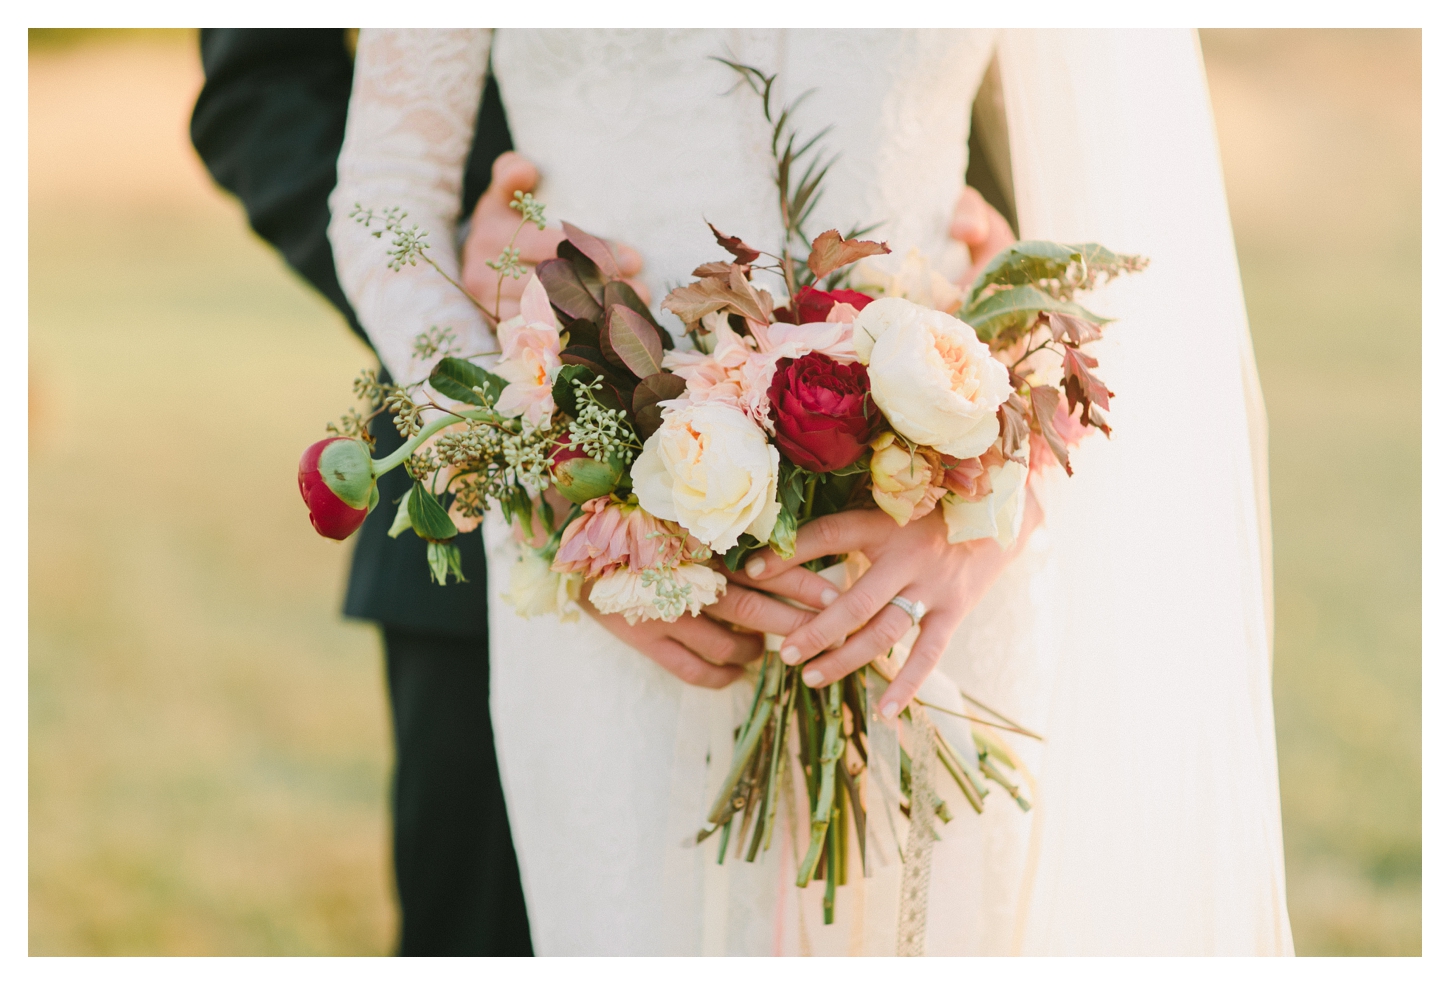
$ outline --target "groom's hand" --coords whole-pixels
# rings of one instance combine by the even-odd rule
[[[756,633],[769,632],[785,635],[804,625],[815,614],[792,607],[768,596],[732,583],[718,602],[704,610],[711,616],[684,616],[671,623],[655,620],[642,620],[631,627],[621,614],[601,615],[584,597],[578,604],[606,630],[687,684],[712,688],[726,687],[741,675],[741,666],[762,655],[763,639]],[[748,628],[757,632],[737,632],[722,623]]]
[[[519,302],[527,277],[502,279],[501,293],[498,272],[487,265],[500,255],[518,230],[515,246],[519,249],[521,261],[530,267],[555,256],[557,246],[564,237],[561,230],[553,227],[540,231],[530,223],[519,230],[520,214],[509,207],[515,192],[532,192],[539,180],[537,168],[520,154],[510,151],[499,156],[493,163],[490,185],[477,202],[469,232],[462,249],[462,285],[491,312],[497,295],[500,320],[508,319],[519,313]],[[643,268],[639,254],[628,246],[610,243],[622,272],[647,305],[650,300],[642,283],[632,280]]]
[[[949,231],[950,236],[966,245],[970,254],[971,264],[961,286],[968,287],[990,259],[1017,240],[1005,218],[972,187],[965,186],[956,206]]]

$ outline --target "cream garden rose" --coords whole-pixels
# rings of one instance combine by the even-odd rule
[[[709,401],[666,410],[661,427],[646,441],[631,470],[632,483],[640,505],[656,517],[678,523],[713,551],[721,554],[736,545],[741,535],[748,533],[763,543],[769,540],[780,507],[776,500],[779,454],[756,423],[732,403]]]
[[[976,336],[972,327],[952,316],[899,298],[881,298],[866,306],[856,320],[853,338],[860,361],[868,367],[872,396],[896,431],[913,442],[961,459],[978,456],[994,443],[1000,431],[995,411],[1012,393],[1006,368]]]
[[[672,621],[684,614],[698,615],[703,606],[714,604],[727,587],[726,577],[706,565],[686,563],[671,570],[635,572],[626,567],[615,570],[595,582],[589,593],[589,600],[601,614],[621,613],[631,626],[641,619]]]

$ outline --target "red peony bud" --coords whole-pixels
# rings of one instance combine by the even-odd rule
[[[351,535],[362,523],[378,497],[369,451],[365,443],[354,438],[331,437],[317,442],[307,448],[299,464],[298,477],[299,489],[309,509],[312,525],[322,536],[341,541]]]
[[[825,292],[808,287],[801,289],[796,296],[796,307],[799,325],[825,321],[836,303],[850,304],[859,311],[863,309],[875,299],[863,293],[847,289]]]
[[[579,449],[569,449],[562,441],[551,454],[552,474],[556,488],[560,494],[570,501],[581,505],[589,500],[612,493],[619,483],[623,473],[622,462],[618,467],[597,461]]]
[[[880,415],[869,395],[869,380],[866,368],[858,363],[840,364],[821,353],[813,351],[798,359],[780,362],[768,391],[778,446],[790,461],[814,472],[838,470],[860,458],[880,421]]]

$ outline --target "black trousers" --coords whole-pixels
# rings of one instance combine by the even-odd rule
[[[486,644],[477,640],[384,627],[383,632],[396,753],[392,791],[394,864],[401,919],[399,953],[405,956],[527,956],[532,954],[527,915],[501,787],[489,710],[489,683]]]

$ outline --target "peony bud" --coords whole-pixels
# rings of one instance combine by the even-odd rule
[[[300,460],[298,474],[299,490],[309,509],[312,525],[323,536],[340,541],[346,539],[361,525],[370,509],[377,503],[378,495],[368,446],[358,438],[330,437],[308,447]]]
[[[579,449],[570,449],[561,443],[552,455],[552,473],[555,485],[560,494],[570,501],[581,505],[593,499],[611,494],[618,485],[623,475],[623,465],[597,461]]]

